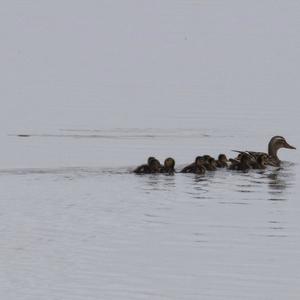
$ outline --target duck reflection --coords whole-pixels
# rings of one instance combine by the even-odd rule
[[[194,185],[196,187],[198,187],[198,185],[196,184],[201,183],[206,183],[206,186],[208,182],[208,178],[206,177],[201,176],[197,175],[195,175],[193,179]]]
[[[149,175],[143,178],[147,180],[143,180],[144,183],[142,187],[144,190],[148,192],[153,191],[169,191],[175,188],[176,186],[176,177],[171,174],[162,174],[158,176],[155,174],[151,175]]]
[[[292,186],[293,184],[295,174],[289,169],[285,170],[281,168],[280,168],[273,170],[267,175],[268,181],[269,195],[270,193],[271,197],[269,200],[274,201],[283,201],[287,200],[286,197],[288,188]]]
[[[211,196],[209,195],[210,189],[209,187],[210,183],[209,177],[206,176],[206,177],[198,175],[194,175],[192,179],[194,180],[190,181],[191,186],[190,186],[188,191],[186,191],[186,193],[195,199],[211,199]]]
[[[265,236],[269,238],[284,238],[288,237],[289,227],[288,229],[288,224],[286,221],[286,206],[285,202],[289,199],[290,194],[290,190],[294,183],[295,179],[295,171],[293,165],[283,164],[283,166],[279,168],[273,170],[267,174],[268,186],[268,191],[270,196],[268,200],[273,204],[278,204],[269,206],[270,217],[267,221]]]

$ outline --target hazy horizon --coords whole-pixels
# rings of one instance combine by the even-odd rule
[[[250,118],[257,113],[263,118],[271,118],[268,125],[287,133],[289,128],[297,128],[300,108],[297,97],[299,93],[300,3],[296,1],[159,1],[123,1],[55,1],[47,2],[25,1],[1,2],[0,35],[3,39],[0,51],[1,67],[0,71],[2,108],[0,113],[1,129],[5,133],[26,130],[44,130],[64,128],[94,129],[113,128],[160,127],[161,121],[166,126],[172,128],[203,126],[202,120],[208,112],[215,111],[216,115],[225,116],[234,113],[237,105]],[[228,118],[223,118],[223,126],[231,128],[237,125]],[[284,128],[285,124],[278,124],[283,118],[289,124]]]

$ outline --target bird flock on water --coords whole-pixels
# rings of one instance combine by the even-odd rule
[[[284,137],[280,136],[273,136],[268,145],[268,153],[260,152],[232,150],[238,153],[237,157],[228,159],[225,154],[220,154],[217,159],[216,159],[209,155],[197,156],[194,161],[183,168],[178,172],[183,173],[192,173],[202,175],[206,173],[206,171],[214,171],[220,168],[227,168],[231,170],[243,171],[247,171],[251,169],[265,169],[269,166],[279,167],[281,162],[278,156],[278,150],[282,148],[291,149],[297,149],[288,143]],[[169,156],[162,165],[155,157],[152,156],[148,158],[147,163],[137,167],[133,172],[137,174],[153,174],[158,173],[173,174],[176,172],[175,167],[175,160]]]

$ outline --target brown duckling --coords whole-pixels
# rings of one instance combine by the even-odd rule
[[[195,163],[195,172],[193,173],[200,175],[201,175],[205,174],[206,170],[206,168],[204,166],[204,162],[203,158],[198,156],[197,158],[196,156]]]
[[[170,157],[166,159],[165,158],[164,165],[161,169],[161,173],[166,173],[173,174],[175,171],[175,160],[172,158]]]
[[[157,159],[155,157],[151,156],[149,157],[148,157],[147,161],[148,165],[149,165],[151,161]]]
[[[267,165],[269,160],[268,155],[264,154],[259,155],[256,159],[256,160],[255,164],[252,164],[253,169],[266,169]]]
[[[269,142],[268,147],[268,153],[260,152],[246,151],[250,154],[256,158],[260,155],[262,154],[266,154],[269,158],[268,163],[270,165],[276,166],[280,166],[281,161],[280,160],[277,154],[279,149],[283,148],[290,149],[297,149],[293,146],[292,146],[288,143],[287,142],[284,137],[280,136],[273,136]],[[235,152],[243,153],[243,151],[237,151]]]
[[[151,172],[150,168],[148,164],[144,164],[137,167],[133,172],[136,174],[150,174]]]
[[[199,156],[197,156],[194,162],[191,164],[183,168],[180,172],[183,173],[193,173],[198,174],[200,175],[205,173],[206,171],[205,167],[204,166],[205,161],[204,161],[203,157]]]
[[[212,158],[210,155],[204,155],[202,156],[203,160],[207,162],[208,160]]]
[[[204,167],[207,169],[205,170],[212,171],[213,171],[217,170],[217,165],[216,161],[213,157],[209,157],[205,160]]]
[[[180,172],[181,173],[193,173],[195,169],[196,165],[196,162],[197,158],[201,158],[200,157],[196,157],[195,161],[192,163],[183,168]]]
[[[227,168],[228,166],[228,160],[225,154],[221,154],[218,156],[218,160],[216,162],[217,167],[220,168]]]
[[[146,174],[155,173],[159,173],[162,167],[159,161],[154,157],[149,157],[147,161],[147,164],[143,164],[143,165],[137,167],[133,172],[137,174]]]
[[[242,153],[240,157],[240,160],[231,160],[232,165],[228,168],[231,170],[247,171],[247,170],[251,169],[252,160],[250,155],[246,153]]]
[[[152,157],[148,163],[151,171],[151,173],[160,173],[160,172],[162,168],[162,166],[158,159],[157,159],[153,157],[153,159]]]

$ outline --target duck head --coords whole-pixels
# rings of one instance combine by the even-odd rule
[[[291,149],[296,149],[295,147],[290,145],[285,139],[284,137],[280,136],[275,136],[271,138],[271,139],[268,146],[268,152],[269,156],[279,162],[281,162],[280,161],[277,155],[278,150],[282,148]]]
[[[204,158],[201,156],[197,156],[195,159],[195,165],[198,166],[203,166],[205,162]]]
[[[228,161],[228,160],[225,154],[220,154],[218,157],[218,161],[225,163],[229,162]]]
[[[202,159],[207,162],[211,157],[210,155],[204,155],[203,154]]]
[[[148,165],[150,166],[152,160],[155,160],[155,157],[152,157],[152,156],[148,158],[147,161]]]
[[[217,165],[216,161],[213,157],[209,157],[207,161],[206,162],[205,166],[207,170],[211,171],[215,171],[217,169]]]
[[[169,157],[170,158],[165,159],[164,163],[164,167],[167,171],[171,172],[169,171],[174,171],[175,164],[175,160],[173,158]]]
[[[226,155],[224,154],[219,154],[218,158],[216,162],[218,168],[223,168],[228,167],[229,160],[228,160]]]
[[[257,159],[257,163],[259,167],[260,168],[264,169],[268,166],[266,165],[269,164],[269,158],[266,154],[262,154],[258,156]]]
[[[160,172],[161,168],[161,164],[160,163],[156,158],[152,157],[148,159],[148,164],[150,169],[152,173],[155,173]]]
[[[203,157],[199,156],[197,156],[195,160],[196,169],[195,172],[197,174],[204,174],[206,171],[205,166],[204,168],[205,163],[205,159]]]

